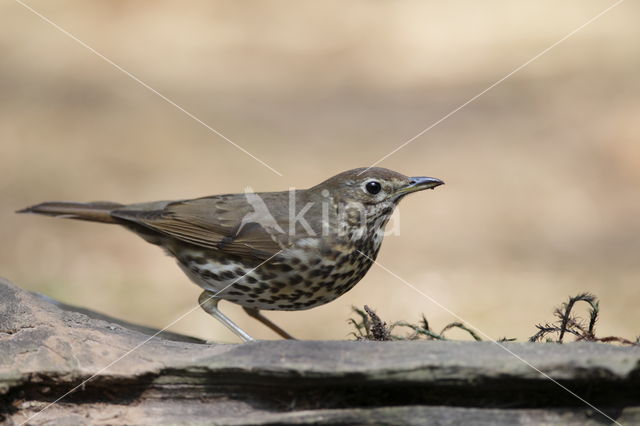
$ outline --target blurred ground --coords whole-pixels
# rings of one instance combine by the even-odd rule
[[[280,178],[15,2],[0,4],[0,222],[0,274],[29,289],[134,322],[160,328],[195,305],[199,291],[160,250],[114,226],[15,215],[12,211],[44,200],[131,202],[192,197],[243,190],[247,185],[258,191],[308,187],[342,170],[369,165],[612,4],[604,1],[445,2],[240,2],[62,1],[53,3],[40,0],[28,4],[281,172]],[[379,165],[411,175],[428,175],[445,179],[447,186],[404,200],[400,210],[400,235],[386,238],[378,261],[474,326],[495,337],[530,337],[536,322],[552,320],[552,308],[571,294],[589,290],[601,298],[600,333],[633,337],[640,332],[640,194],[640,28],[637,24],[640,3],[625,2]],[[423,311],[436,329],[455,318],[380,268],[374,268],[354,290],[330,304],[310,311],[268,314],[297,337],[309,339],[346,339],[351,306],[369,304],[386,320],[417,320]],[[220,325],[198,310],[175,325],[172,330],[211,339],[236,340]],[[274,338],[273,334],[227,303],[222,309],[258,338]]]

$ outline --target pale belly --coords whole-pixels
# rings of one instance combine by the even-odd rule
[[[304,310],[328,303],[345,293],[358,283],[367,272],[372,263],[369,257],[361,255],[358,249],[342,250],[338,247],[334,249],[314,252],[303,248],[295,248],[283,253],[283,261],[278,263],[271,262],[255,267],[241,263],[241,259],[225,258],[218,262],[195,253],[181,258],[178,263],[183,270],[196,284],[220,298],[246,307],[262,310]]]

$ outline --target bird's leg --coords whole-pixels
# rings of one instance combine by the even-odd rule
[[[199,297],[198,301],[203,310],[218,320],[237,335],[245,342],[253,341],[255,340],[230,319],[221,312],[218,308],[219,298],[216,298],[214,293],[207,291],[203,291]]]
[[[243,307],[244,310],[248,315],[264,324],[273,331],[285,339],[296,340],[296,339],[277,325],[270,320],[264,316],[262,314],[258,309],[254,308]]]

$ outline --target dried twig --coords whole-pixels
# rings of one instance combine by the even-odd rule
[[[444,333],[448,330],[452,328],[459,328],[465,331],[471,335],[476,341],[482,341],[482,338],[473,330],[469,328],[462,323],[458,322],[452,322],[444,327],[440,333],[441,336],[444,336]]]
[[[611,336],[600,338],[595,335],[595,327],[599,314],[599,303],[597,299],[594,295],[587,293],[582,293],[569,298],[568,302],[564,303],[558,308],[555,309],[554,314],[558,319],[554,324],[539,324],[535,326],[539,331],[528,340],[531,342],[541,341],[546,335],[557,333],[559,338],[554,342],[562,343],[566,333],[572,334],[576,336],[576,341],[587,341],[609,343],[614,342],[624,344],[635,345],[639,344],[624,338],[616,336]],[[577,317],[571,314],[576,303],[581,301],[589,304],[589,322],[586,324]],[[548,341],[554,341],[549,338]]]
[[[634,341],[618,336],[596,337],[595,327],[599,317],[599,302],[595,296],[585,292],[569,298],[566,302],[554,310],[555,322],[536,324],[537,332],[529,338],[529,342],[538,342],[546,338],[546,342],[553,342],[562,343],[567,334],[574,335],[576,341],[584,341],[608,343],[616,343],[628,345],[640,345],[640,335]],[[474,330],[459,322],[453,322],[447,325],[438,333],[432,330],[428,321],[423,314],[419,323],[415,324],[404,321],[398,321],[388,325],[371,309],[365,305],[363,310],[353,307],[359,319],[348,319],[355,329],[351,334],[358,340],[373,340],[377,341],[400,340],[449,340],[444,334],[455,327],[467,332],[476,341],[483,340]],[[584,302],[589,305],[589,321],[585,322],[574,314],[574,308],[578,302]],[[402,328],[410,330],[409,334],[394,334],[394,331]],[[504,342],[515,341],[516,339],[503,337],[497,342]],[[556,334],[557,338],[553,340],[550,336]]]
[[[386,341],[391,340],[390,331],[387,327],[386,322],[382,321],[378,315],[366,305],[364,307],[365,312],[367,313],[371,320],[371,324],[370,328],[371,336],[372,340],[379,341]]]
[[[399,340],[417,340],[421,339],[432,340],[448,340],[443,334],[452,328],[459,328],[467,332],[477,341],[482,340],[476,332],[463,324],[458,322],[451,323],[444,327],[440,333],[435,332],[431,329],[428,321],[423,314],[419,324],[412,324],[405,321],[398,321],[393,323],[389,326],[371,309],[365,305],[363,310],[353,307],[354,311],[361,319],[349,319],[349,323],[355,327],[355,332],[350,333],[358,340],[374,340],[378,341]],[[412,332],[408,335],[401,335],[393,334],[393,331],[401,328],[408,328]]]
[[[561,320],[558,342],[562,343],[565,334],[569,325],[570,319],[577,323],[576,319],[571,317],[571,312],[576,302],[581,301],[589,303],[591,307],[590,312],[590,320],[588,333],[593,335],[593,330],[597,319],[599,306],[596,297],[588,293],[582,293],[574,297],[570,297],[568,302],[562,304],[560,308],[556,309],[555,313]]]

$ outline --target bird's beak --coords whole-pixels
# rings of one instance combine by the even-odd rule
[[[432,189],[445,183],[441,180],[436,178],[430,177],[411,177],[409,184],[397,190],[397,195],[404,195],[409,193],[423,190],[428,189]]]

